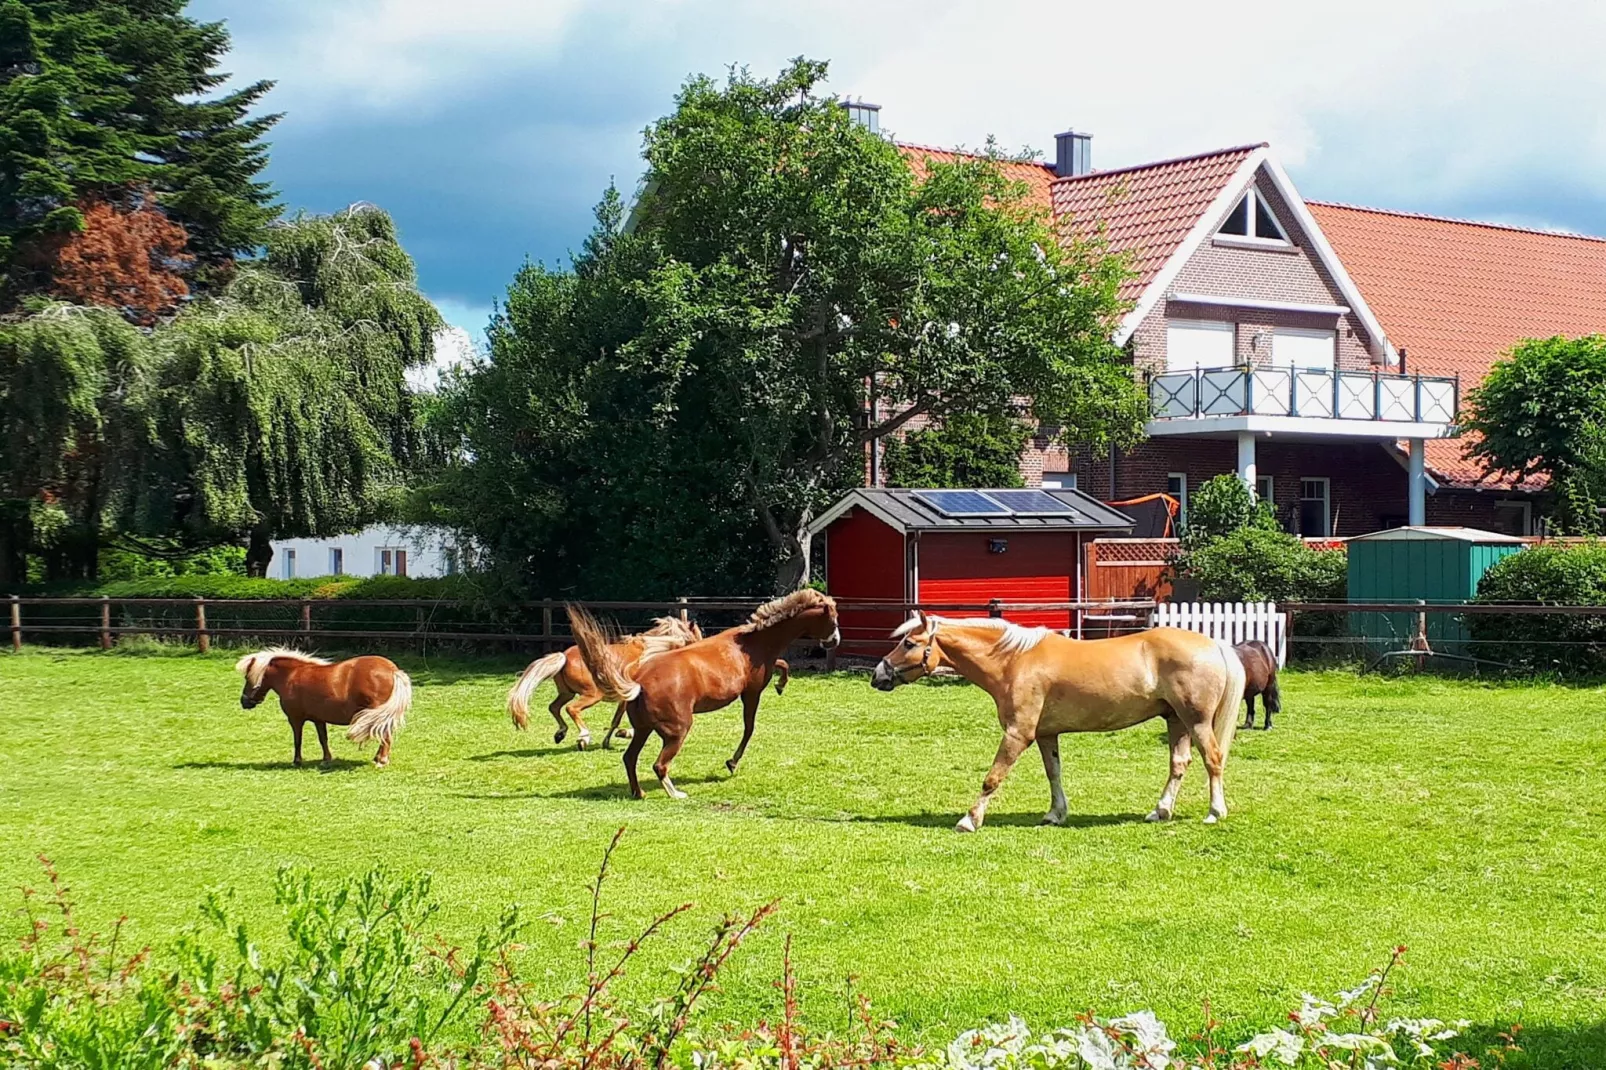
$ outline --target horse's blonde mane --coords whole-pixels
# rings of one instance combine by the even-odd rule
[[[834,605],[834,600],[814,589],[805,588],[773,600],[760,606],[754,611],[747,622],[739,627],[737,631],[748,632],[766,628],[799,615],[820,605]]]
[[[1046,627],[1026,627],[1001,618],[982,617],[968,618],[954,618],[935,615],[929,615],[924,619],[938,626],[961,627],[975,627],[1000,633],[994,649],[1001,653],[1025,652],[1034,648],[1050,633]],[[921,627],[921,618],[917,616],[906,621],[891,633],[891,638],[902,639]]]
[[[261,686],[262,678],[271,662],[277,658],[286,658],[316,665],[330,665],[328,660],[294,649],[277,647],[266,649],[244,656],[237,661],[235,671],[245,674],[248,684],[253,687]]]
[[[652,626],[643,632],[628,637],[628,639],[640,639],[662,637],[684,637],[688,639],[693,635],[690,624],[675,616],[654,617]]]

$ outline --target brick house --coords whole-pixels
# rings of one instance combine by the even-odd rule
[[[1115,336],[1148,384],[1152,409],[1145,443],[1125,453],[1062,449],[1039,435],[1020,462],[1027,485],[1072,486],[1109,501],[1166,491],[1181,499],[1211,476],[1234,471],[1277,507],[1288,529],[1309,536],[1352,535],[1407,523],[1459,524],[1527,534],[1532,529],[1534,485],[1516,487],[1485,482],[1452,435],[1459,398],[1506,348],[1523,337],[1606,330],[1606,241],[1306,202],[1264,143],[1106,171],[1091,170],[1087,134],[1059,134],[1055,163],[1006,163],[1069,234],[1100,238],[1135,271],[1121,295],[1132,306]],[[951,151],[900,144],[913,170],[958,157]]]

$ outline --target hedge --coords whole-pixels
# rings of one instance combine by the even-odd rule
[[[1477,614],[1465,617],[1471,637],[1481,643],[1474,653],[1529,671],[1548,670],[1606,672],[1606,616]],[[1606,543],[1598,540],[1576,544],[1548,544],[1531,547],[1499,559],[1480,579],[1475,601],[1483,603],[1545,603],[1559,605],[1606,605]]]

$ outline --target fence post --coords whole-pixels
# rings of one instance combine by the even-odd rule
[[[110,628],[110,603],[109,596],[101,596],[100,617],[101,626],[100,637],[100,645],[102,650],[110,650],[113,644]]]
[[[21,613],[19,596],[12,594],[10,598],[10,619],[11,641],[14,652],[20,652],[22,647]]]
[[[991,618],[999,618],[1003,616],[1002,604],[1002,600],[996,598],[990,600],[988,606],[988,616]]]
[[[311,628],[311,598],[303,597],[301,601],[300,614],[300,629],[303,634],[310,634]]]
[[[555,638],[553,634],[553,615],[551,603],[547,600],[542,607],[542,628],[543,640],[539,648],[544,652],[550,651],[556,644]]]
[[[687,607],[688,603],[688,598],[684,596],[677,598],[677,602],[680,606],[679,613],[679,618],[683,624],[689,621],[689,616]]]
[[[209,653],[210,641],[207,629],[207,621],[205,607],[205,599],[199,596],[195,598],[196,608],[196,631],[198,651],[203,654]]]

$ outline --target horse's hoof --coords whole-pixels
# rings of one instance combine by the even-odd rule
[[[584,751],[588,749],[591,741],[589,735],[581,735],[577,741],[577,750]]]
[[[730,774],[734,775],[737,769],[737,763],[733,758],[725,763],[727,769]]]
[[[622,740],[628,740],[633,738],[633,730],[628,727],[622,727],[615,732],[615,737]]]
[[[1051,811],[1045,814],[1040,823],[1046,826],[1064,826],[1067,816],[1066,814]]]
[[[1203,824],[1211,825],[1216,824],[1224,815],[1220,815],[1214,811],[1210,811],[1203,820]]]
[[[1163,810],[1158,807],[1145,816],[1145,821],[1153,823],[1166,821],[1170,820],[1173,815],[1171,811],[1167,810]]]
[[[554,734],[553,741],[556,744],[561,744],[567,736],[567,729],[560,729]]]
[[[972,833],[976,831],[976,825],[968,813],[958,821],[955,826],[955,831],[962,833]]]

